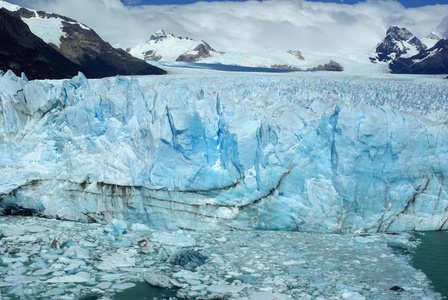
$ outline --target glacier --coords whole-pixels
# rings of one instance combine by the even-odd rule
[[[448,230],[448,224],[448,117],[448,89],[445,82],[435,77],[403,76],[384,78],[331,77],[309,73],[279,74],[169,75],[161,77],[122,77],[88,80],[81,74],[70,80],[28,81],[25,75],[18,77],[9,71],[0,75],[0,210],[25,209],[42,216],[74,221],[107,223],[116,218],[158,229],[261,230],[292,230],[312,232],[388,232],[418,230]]]

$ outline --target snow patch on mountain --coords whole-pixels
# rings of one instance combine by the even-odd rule
[[[39,37],[48,44],[52,44],[60,48],[61,44],[61,38],[65,37],[65,33],[61,30],[63,29],[62,19],[58,18],[42,18],[37,15],[32,18],[22,18],[23,21],[29,26],[32,33]]]
[[[22,14],[21,18],[29,27],[32,33],[39,37],[48,44],[52,44],[58,48],[62,47],[61,46],[61,38],[67,36],[63,31],[64,23],[75,25],[76,24],[80,26],[86,30],[91,30],[89,27],[73,20],[66,18],[62,18],[55,14],[50,14],[43,12],[26,8],[27,13]],[[16,12],[20,10],[20,9],[26,9],[17,5],[13,5],[9,3],[4,1],[0,1],[0,6],[10,11]]]
[[[435,32],[431,32],[427,37],[421,39],[421,40],[423,43],[428,49],[434,47],[436,43],[442,39],[442,38],[439,34]]]

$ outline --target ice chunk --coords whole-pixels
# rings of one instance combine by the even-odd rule
[[[366,298],[360,294],[356,292],[348,291],[344,291],[342,294],[342,298],[348,300],[365,300]]]
[[[54,288],[50,290],[46,293],[49,296],[55,296],[62,295],[66,293],[65,289],[61,288]]]
[[[74,275],[69,275],[51,278],[46,281],[48,283],[76,283],[89,282],[91,279],[90,274],[86,272],[80,272]]]
[[[34,281],[38,278],[32,276],[18,275],[13,275],[11,276],[7,276],[4,278],[4,282],[5,281],[12,284],[26,284]]]
[[[155,241],[156,241],[165,245],[169,245],[179,247],[192,247],[196,245],[196,241],[193,237],[184,235],[182,232],[176,232],[172,233],[166,232],[156,232],[151,235],[151,238]]]
[[[133,283],[122,283],[120,284],[114,285],[114,288],[118,290],[123,290],[131,288],[137,285]]]
[[[77,261],[72,261],[68,266],[64,268],[64,272],[65,271],[69,274],[74,274],[80,272],[83,266],[87,265],[86,264],[85,262],[80,260],[75,260]],[[90,258],[88,257],[87,257],[85,258]]]
[[[1,232],[4,236],[8,237],[15,236],[20,236],[25,234],[25,229],[15,226],[9,226],[5,228],[3,228],[2,227]]]
[[[122,220],[113,219],[110,223],[106,225],[104,230],[109,233],[111,233],[117,235],[121,235],[126,232],[127,226],[127,224]]]
[[[102,290],[105,290],[109,288],[110,286],[111,288],[112,283],[110,282],[103,282],[99,283],[96,287],[97,287]]]
[[[182,284],[171,278],[165,275],[158,273],[149,273],[144,276],[145,281],[149,283],[151,285],[163,288],[177,288],[182,287]]]
[[[117,268],[130,267],[136,266],[135,265],[135,261],[136,263],[135,257],[133,257],[132,258],[133,254],[125,253],[114,253],[110,255],[105,257],[101,263],[96,267],[101,270],[113,270]]]
[[[150,230],[150,229],[147,225],[138,223],[133,223],[131,227],[132,230],[138,232],[146,232]]]
[[[69,257],[74,258],[78,258],[85,259],[90,257],[90,255],[89,250],[74,246],[71,246],[65,251],[63,255]]]
[[[236,285],[224,285],[216,284],[208,287],[207,289],[209,292],[223,294],[231,293],[232,294],[236,294],[240,292],[244,289],[248,287],[250,287],[251,286],[246,284]]]
[[[204,275],[194,272],[192,272],[188,270],[182,270],[178,272],[173,274],[173,276],[177,278],[190,279],[195,279],[197,280],[204,279]]]
[[[290,297],[282,294],[267,292],[258,292],[250,295],[250,300],[289,300],[292,298]]]

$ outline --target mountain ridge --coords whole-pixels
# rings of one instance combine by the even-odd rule
[[[375,47],[375,56],[370,58],[371,62],[376,63],[383,63],[387,64],[391,73],[408,74],[444,74],[448,73],[448,41],[444,39],[440,39],[431,47],[427,47],[423,42],[407,29],[395,26],[391,26],[386,33],[386,37]],[[439,36],[431,32],[427,39],[433,40],[438,38]]]
[[[72,19],[55,14],[32,10],[18,6],[11,5],[1,0],[0,4],[3,14],[1,27],[3,39],[9,43],[3,43],[1,49],[3,62],[0,66],[6,70],[11,69],[16,73],[24,72],[32,79],[43,79],[47,78],[56,79],[72,77],[82,72],[89,78],[98,78],[119,75],[141,75],[166,74],[166,72],[132,56],[121,49],[116,49],[99,37],[94,30]],[[30,54],[33,61],[26,61]],[[52,48],[55,52],[48,49]]]

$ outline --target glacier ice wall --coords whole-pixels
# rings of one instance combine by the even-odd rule
[[[296,230],[328,232],[429,230],[448,229],[448,122],[448,89],[445,82],[421,78],[386,80],[339,79],[252,75],[220,76],[115,78],[88,80],[81,74],[69,81],[30,81],[8,72],[0,76],[0,203],[3,210],[9,207],[27,208],[45,216],[89,222],[107,222],[114,218],[147,224],[155,228]]]

